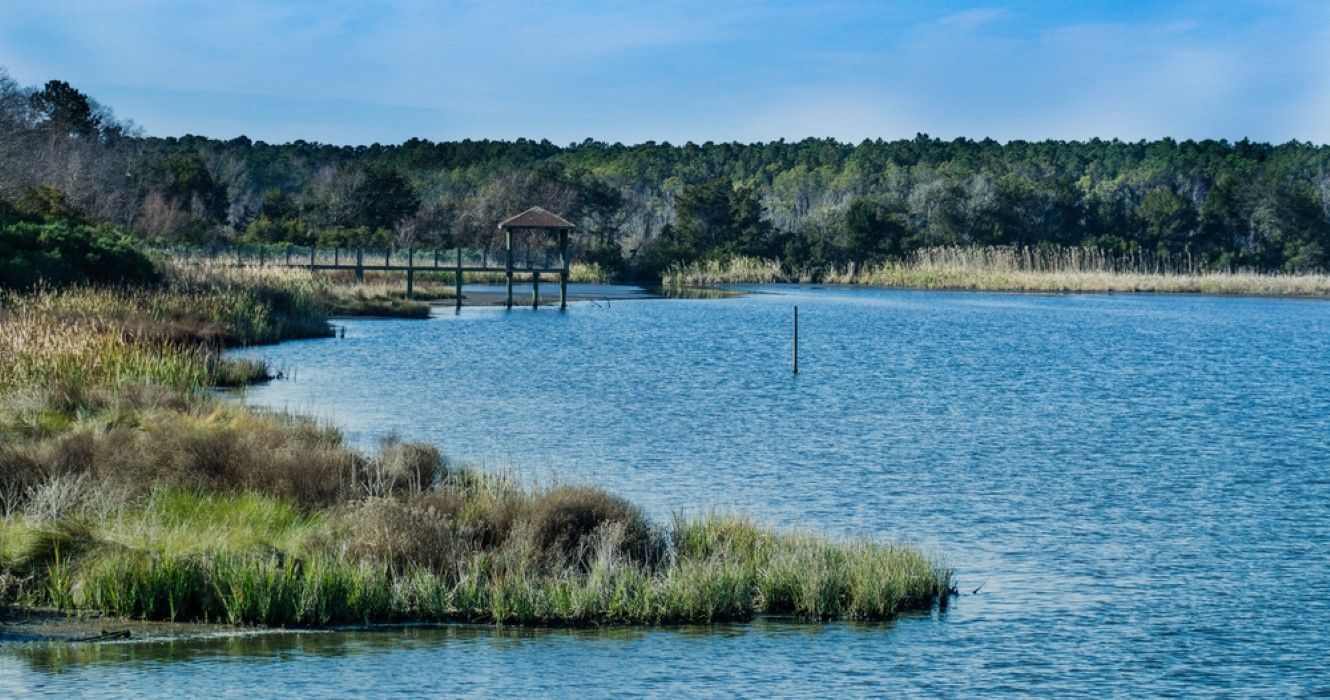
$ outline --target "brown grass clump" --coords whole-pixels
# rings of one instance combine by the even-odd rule
[[[639,508],[618,497],[596,488],[581,486],[559,486],[538,496],[530,506],[529,521],[535,543],[541,549],[567,561],[576,561],[585,566],[593,553],[591,545],[593,535],[606,526],[617,525],[623,529],[618,548],[622,554],[637,562],[653,562],[661,555],[660,538],[653,530]]]
[[[615,557],[644,566],[654,566],[664,558],[665,538],[634,506],[597,488],[564,486],[533,494],[527,491],[478,489],[455,483],[445,483],[426,491],[410,494],[377,495],[339,507],[327,537],[320,539],[318,548],[352,559],[389,562],[395,566],[420,565],[454,579],[461,575],[462,562],[467,556],[487,552],[495,554],[493,565],[524,575],[539,572],[547,574],[587,570],[608,545]]]
[[[138,493],[161,485],[228,492],[251,491],[281,497],[306,506],[326,506],[363,489],[363,476],[368,470],[368,460],[343,446],[339,433],[305,420],[279,416],[258,416],[234,407],[209,402],[191,411],[154,410],[103,413],[54,435],[0,444],[0,490],[7,494],[5,505],[9,511],[21,506],[31,488],[53,478],[85,474],[97,481],[123,486]]]
[[[469,545],[466,537],[459,535],[456,521],[432,507],[429,501],[420,499],[403,500],[390,497],[374,497],[341,507],[331,521],[329,535],[317,545],[337,555],[351,559],[387,562],[398,571],[406,571],[414,567],[424,567],[434,572],[456,576],[459,564]]]
[[[419,493],[432,487],[444,473],[443,459],[436,447],[423,443],[402,443],[395,438],[390,438],[383,443],[377,456],[368,462],[356,477],[356,482],[370,497],[409,493]]]

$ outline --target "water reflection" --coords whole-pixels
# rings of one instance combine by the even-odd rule
[[[655,627],[615,626],[580,628],[541,628],[468,625],[379,625],[328,630],[270,630],[256,629],[210,632],[192,635],[177,630],[155,637],[150,633],[128,641],[100,643],[34,642],[0,646],[0,654],[24,661],[34,671],[57,674],[88,666],[157,666],[227,660],[243,663],[258,659],[292,658],[297,656],[330,658],[381,653],[397,653],[417,647],[480,646],[504,654],[540,647],[550,642],[611,645],[640,641],[651,635],[673,638],[682,643],[707,642],[756,634],[781,643],[808,643],[835,629],[868,634],[888,634],[895,622],[816,624],[773,618],[744,623]],[[909,619],[938,619],[937,615],[912,615]]]

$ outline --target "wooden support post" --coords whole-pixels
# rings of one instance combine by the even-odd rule
[[[315,259],[317,247],[316,245],[311,245],[310,249],[309,266],[311,272],[314,268],[315,264]]]
[[[334,246],[334,265],[335,267],[340,265],[340,245]]]
[[[357,283],[363,283],[364,279],[363,258],[363,248],[358,247],[356,253],[356,263],[355,278]]]
[[[533,310],[538,308],[539,298],[539,288],[540,274],[538,270],[533,269],[532,274],[532,306]]]
[[[391,246],[386,246],[385,249],[385,263],[384,261],[385,271],[391,264],[391,255],[392,251]]]
[[[507,290],[507,308],[511,309],[513,305],[513,269],[512,246],[512,235],[511,230],[505,229],[506,260],[505,267]]]
[[[462,290],[463,279],[462,262],[462,249],[458,247],[456,253],[455,288],[455,304],[458,309],[461,308],[463,299]]]
[[[291,263],[292,248],[289,244],[286,248],[285,259],[285,265],[290,267]]]
[[[569,274],[568,241],[569,238],[568,231],[561,229],[559,235],[560,261],[560,310],[566,310],[567,304],[567,289]]]
[[[799,338],[798,309],[797,305],[793,307],[793,338],[792,342],[793,358],[793,374],[798,375],[798,358]]]
[[[437,248],[433,248],[433,267],[438,269],[439,265],[439,252]]]
[[[406,299],[413,299],[414,262],[414,249],[409,247],[408,250],[408,259],[406,285]]]

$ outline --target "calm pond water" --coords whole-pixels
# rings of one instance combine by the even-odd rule
[[[874,626],[759,623],[698,629],[578,631],[519,631],[469,628],[281,635],[173,643],[108,645],[84,652],[38,648],[0,653],[0,694],[15,691],[259,695],[277,691],[338,696],[373,690],[432,694],[687,695],[1260,694],[1330,694],[1330,304],[1312,301],[1174,296],[1045,296],[773,287],[740,299],[579,302],[562,315],[554,310],[441,309],[428,321],[345,320],[346,337],[247,350],[286,371],[289,378],[249,390],[248,402],[320,415],[368,445],[386,433],[432,441],[457,459],[549,479],[598,484],[643,504],[656,516],[700,509],[741,510],[775,526],[915,541],[945,556],[956,567],[961,593],[947,613]],[[801,373],[789,374],[790,314],[800,306]]]

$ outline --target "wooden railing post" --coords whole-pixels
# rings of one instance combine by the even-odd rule
[[[567,289],[569,277],[568,241],[569,237],[567,229],[561,229],[559,236],[560,262],[560,310],[566,310],[567,304]]]
[[[357,246],[356,255],[356,263],[355,278],[357,283],[363,283],[364,279],[363,252],[363,248]]]
[[[413,299],[414,262],[414,249],[409,247],[408,250],[408,258],[406,284],[406,299]]]
[[[511,230],[505,229],[506,260],[505,269],[507,288],[507,308],[511,309],[513,305],[513,269],[512,246],[512,235]]]

